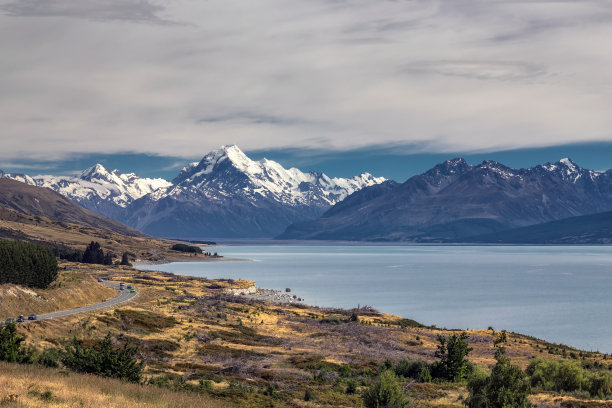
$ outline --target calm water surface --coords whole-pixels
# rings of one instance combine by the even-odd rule
[[[147,266],[141,265],[139,269],[162,270],[179,274],[213,278],[254,279],[259,287],[284,290],[288,286],[297,295],[306,299],[306,303],[320,306],[349,307],[369,305],[381,311],[415,319],[425,324],[451,328],[485,329],[489,326],[523,333],[589,350],[612,353],[612,300],[612,247],[538,247],[394,246],[230,246],[217,249],[221,255],[252,260],[248,262],[234,261],[186,263]]]

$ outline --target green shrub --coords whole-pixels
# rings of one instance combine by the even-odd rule
[[[304,401],[310,401],[314,400],[314,394],[310,389],[306,389],[305,392],[304,397]]]
[[[0,360],[2,361],[22,363],[33,363],[33,349],[24,347],[23,343],[25,338],[17,334],[17,326],[15,322],[12,322],[0,328]]]
[[[59,361],[61,357],[60,351],[54,348],[46,349],[36,357],[36,363],[46,367],[50,367],[54,368],[59,367]]]
[[[110,334],[92,346],[85,346],[75,338],[65,346],[62,362],[66,367],[79,372],[88,373],[126,380],[132,382],[140,382],[144,363],[136,360],[135,356],[137,349],[129,346],[126,342],[123,347],[115,348],[113,346]]]
[[[467,357],[472,350],[468,345],[467,340],[469,337],[466,332],[462,332],[460,335],[454,334],[448,337],[438,335],[439,344],[434,355],[441,360],[438,365],[432,365],[433,377],[440,378],[455,382],[460,381],[466,378],[473,366],[468,362]]]
[[[468,408],[526,408],[531,407],[528,398],[531,388],[527,375],[517,366],[510,364],[510,360],[504,357],[497,362],[492,371],[490,376],[480,370],[476,370],[471,377],[468,383],[468,390],[470,394],[467,402]]]
[[[357,391],[358,384],[356,380],[350,380],[347,382],[347,386],[345,392],[350,395],[351,394],[355,394]]]
[[[407,407],[408,402],[401,389],[396,375],[390,369],[382,372],[376,382],[375,382],[363,393],[362,397],[366,408],[380,408],[384,407],[391,408],[402,408]]]

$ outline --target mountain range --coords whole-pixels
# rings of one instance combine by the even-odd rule
[[[505,242],[500,232],[568,218],[612,211],[612,171],[600,172],[584,169],[567,158],[526,169],[513,169],[494,161],[485,161],[475,166],[468,164],[464,159],[458,158],[440,164],[423,174],[415,176],[400,184],[390,181],[360,190],[331,208],[318,219],[291,225],[279,238],[287,239],[349,240],[427,242]],[[507,237],[516,244],[521,239]],[[555,229],[555,223],[547,227]]]
[[[145,233],[158,236],[194,239],[209,238],[241,238],[272,237],[281,233],[292,223],[316,218],[349,195],[362,188],[384,182],[385,178],[378,178],[366,173],[350,178],[331,178],[322,173],[314,172],[305,173],[295,168],[286,169],[272,160],[252,161],[236,145],[224,146],[204,156],[201,161],[187,164],[171,182],[161,179],[141,178],[134,174],[123,174],[117,170],[110,171],[98,164],[83,171],[81,175],[73,177],[43,175],[33,177],[22,174],[7,174],[0,172],[0,177],[13,179],[32,185],[49,188],[89,209],[122,222]]]

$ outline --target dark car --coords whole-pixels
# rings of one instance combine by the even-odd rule
[[[127,285],[127,289],[129,290],[133,289],[132,285]]]
[[[6,318],[5,323],[7,324],[11,323],[15,321],[15,319],[11,317],[7,317],[9,318]]]
[[[17,322],[20,323],[24,322],[25,320],[24,316],[23,315],[19,315],[17,318]]]
[[[28,316],[28,320],[37,320],[37,315],[35,314],[31,314]]]
[[[103,279],[101,278],[97,278],[98,283],[99,282],[103,282]]]

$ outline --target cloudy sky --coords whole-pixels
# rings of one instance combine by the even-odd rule
[[[525,156],[536,162],[560,158],[546,155],[569,153],[582,154],[590,167],[612,168],[612,146],[612,2],[605,0],[390,0],[208,0],[0,0],[0,169],[67,170],[86,161],[116,161],[129,172],[151,157],[148,168],[173,172],[187,160],[196,159],[222,144],[235,144],[256,156],[264,155],[307,168],[309,163],[345,162],[350,171],[368,156],[373,170],[384,167],[387,154],[400,163],[462,155],[477,158],[510,151],[509,160],[524,166]]]

